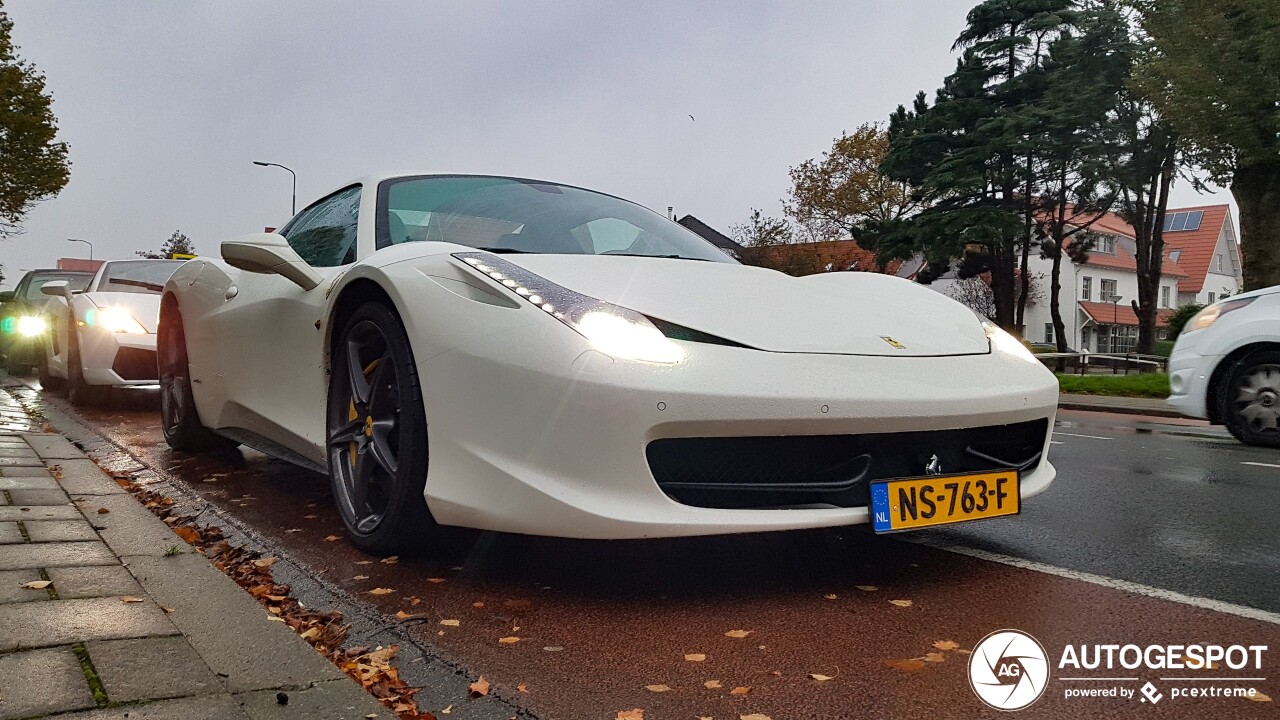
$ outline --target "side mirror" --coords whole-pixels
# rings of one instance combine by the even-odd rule
[[[280,275],[309,291],[319,285],[324,278],[307,264],[287,242],[283,236],[273,233],[261,233],[248,235],[222,242],[221,247],[222,257],[228,264],[249,272]]]
[[[0,303],[6,303],[10,302],[14,300],[15,295],[14,291],[0,291]]]
[[[59,281],[51,281],[46,283],[41,286],[40,290],[42,294],[50,296],[59,297],[70,298],[71,292],[67,281],[61,280]]]

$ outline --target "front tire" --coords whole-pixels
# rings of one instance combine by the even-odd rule
[[[199,418],[192,389],[183,320],[180,312],[171,300],[163,304],[157,335],[157,362],[159,370],[162,430],[165,439],[171,448],[180,451],[195,451],[234,446],[230,442],[203,426]]]
[[[424,490],[428,464],[427,428],[421,390],[407,335],[398,317],[382,303],[368,302],[357,308],[337,335],[331,353],[326,433],[329,470],[335,500],[353,545],[368,552],[381,553],[409,550],[413,541],[421,541],[438,529],[425,503]]]
[[[46,352],[38,368],[38,377],[42,390],[59,394],[65,391],[66,382],[64,378],[55,377],[50,374],[48,363],[48,356]]]
[[[68,379],[67,384],[69,401],[75,406],[84,407],[99,403],[105,391],[110,389],[89,385],[83,375],[83,368],[80,354],[78,333],[73,330],[69,335],[68,354]]]
[[[1280,448],[1280,352],[1266,351],[1251,354],[1236,363],[1228,375],[1223,394],[1222,416],[1227,429],[1241,442],[1251,445]]]

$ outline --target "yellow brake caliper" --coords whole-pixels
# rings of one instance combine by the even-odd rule
[[[367,380],[369,379],[381,360],[381,358],[374,360],[361,371]],[[355,468],[357,453],[357,445],[355,441],[350,442],[349,454],[351,466],[353,473]],[[349,406],[349,421],[355,421],[359,416],[354,401],[354,397],[352,397]],[[366,420],[364,433],[368,436],[372,436],[372,419],[370,415]]]

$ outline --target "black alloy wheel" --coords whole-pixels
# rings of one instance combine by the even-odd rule
[[[88,384],[83,375],[83,366],[80,351],[79,334],[74,323],[70,327],[67,354],[67,397],[72,404],[78,407],[83,407],[99,403],[109,389]]]
[[[162,307],[157,334],[157,361],[159,373],[162,429],[166,441],[174,450],[191,451],[234,447],[234,443],[217,435],[201,424],[196,407],[191,382],[183,319],[174,302],[168,300]]]
[[[380,302],[367,302],[354,311],[336,338],[332,350],[327,417],[328,465],[336,503],[352,543],[363,550],[381,553],[408,550],[412,541],[424,539],[436,529],[423,497],[428,461],[427,430],[421,390],[408,339],[397,315]]]

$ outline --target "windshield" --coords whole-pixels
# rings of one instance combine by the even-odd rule
[[[690,259],[732,263],[736,261],[691,231],[641,206],[610,196],[565,185],[498,177],[438,176],[394,179],[383,183],[377,247],[406,242],[425,241],[446,242],[494,252],[606,255],[631,255]]]
[[[131,261],[107,263],[102,270],[103,275],[98,285],[99,291],[159,294],[163,291],[164,284],[184,261],[157,260],[155,261]]]
[[[41,288],[47,283],[55,281],[66,281],[71,292],[81,292],[85,290],[94,276],[90,273],[53,273],[45,274],[41,274],[32,276],[24,294],[24,299],[30,302],[42,301],[48,298],[41,293]]]

